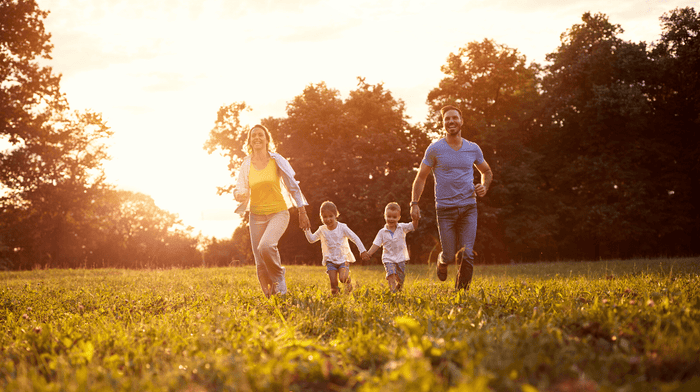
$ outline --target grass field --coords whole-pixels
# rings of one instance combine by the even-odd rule
[[[399,294],[389,294],[381,266],[350,268],[356,287],[352,294],[331,297],[324,267],[287,267],[289,294],[282,298],[263,298],[252,267],[175,270],[47,270],[0,273],[0,391],[304,391],[308,390],[411,391],[675,391],[700,391],[700,258],[536,264],[476,267],[474,284],[467,294],[452,291],[455,267],[451,265],[447,282],[438,282],[432,267],[408,264],[406,288]]]

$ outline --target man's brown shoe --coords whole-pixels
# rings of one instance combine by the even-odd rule
[[[440,281],[445,281],[447,277],[447,264],[442,263],[438,260],[436,264],[438,264],[436,266],[437,276]]]

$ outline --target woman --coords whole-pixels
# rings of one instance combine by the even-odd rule
[[[294,177],[295,173],[288,161],[280,155],[271,151],[274,147],[269,130],[261,125],[254,125],[249,132],[247,142],[248,155],[244,159],[240,169],[236,186],[234,190],[234,198],[242,204],[235,210],[240,214],[250,211],[249,225],[252,248],[256,264],[257,274],[265,297],[275,294],[286,294],[285,268],[281,264],[279,251],[277,246],[280,238],[285,231],[290,220],[289,207],[296,206],[299,214],[300,229],[310,229],[310,223],[305,208],[307,203]]]

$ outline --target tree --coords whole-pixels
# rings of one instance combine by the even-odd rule
[[[95,198],[104,186],[105,177],[102,164],[108,157],[105,142],[112,134],[99,114],[88,112],[60,113],[41,125],[44,137],[27,139],[20,145],[5,152],[0,158],[0,180],[6,187],[5,193],[0,199],[0,213],[3,218],[0,228],[8,245],[17,251],[19,267],[28,267],[35,264],[56,267],[67,266],[85,258],[85,234],[90,232],[90,210]]]
[[[197,247],[197,240],[191,236],[192,227],[184,227],[177,215],[159,208],[150,196],[139,193],[121,190],[105,189],[99,197],[94,201],[92,213],[95,221],[93,235],[88,237],[91,241],[90,253],[86,263],[88,267],[155,268],[183,267],[202,266],[202,260]]]
[[[192,229],[182,227],[176,215],[160,210],[149,196],[113,191],[106,181],[102,163],[109,158],[105,141],[113,135],[98,112],[70,112],[59,88],[60,77],[54,76],[50,67],[41,67],[37,61],[50,58],[50,35],[44,31],[43,20],[48,13],[38,9],[35,1],[0,0],[0,116],[0,141],[10,145],[0,152],[0,248],[3,265],[10,259],[13,268],[51,267],[180,266],[201,265],[201,259],[196,249],[197,241],[188,234]],[[105,249],[113,252],[105,255]]]
[[[448,56],[447,63],[440,68],[446,76],[440,81],[439,86],[429,93],[427,100],[431,107],[433,115],[432,122],[439,123],[439,109],[446,104],[454,104],[462,109],[465,130],[483,139],[515,139],[521,141],[527,138],[528,125],[532,121],[533,113],[537,108],[533,103],[539,98],[537,74],[541,71],[536,63],[528,65],[525,57],[515,49],[496,43],[492,40],[485,39],[480,42],[471,42]],[[501,131],[493,130],[507,125],[511,130],[505,134]]]
[[[15,145],[27,140],[43,137],[43,124],[53,111],[65,109],[65,103],[59,89],[60,77],[52,74],[52,68],[39,66],[39,59],[50,59],[50,35],[44,31],[43,20],[49,13],[39,9],[35,1],[19,0],[0,0],[0,77],[2,81],[0,85],[0,137]]]
[[[207,239],[205,245],[204,258],[207,266],[230,266],[253,265],[255,264],[252,252],[249,231],[244,224],[236,228],[231,238],[227,239],[216,239],[218,238]]]
[[[228,169],[233,173],[237,171],[247,153],[244,149],[249,128],[241,125],[240,120],[240,114],[245,111],[249,111],[250,109],[245,102],[237,102],[223,106],[218,110],[214,128],[210,131],[209,138],[204,145],[204,149],[210,154],[218,151],[229,159]],[[233,183],[226,186],[218,187],[218,194],[233,193],[234,187]]]
[[[539,165],[544,175],[546,187],[557,201],[559,254],[566,258],[628,257],[640,253],[649,254],[657,243],[655,236],[659,218],[654,212],[666,196],[654,184],[653,170],[648,165],[659,155],[655,145],[649,141],[652,130],[648,126],[651,114],[645,87],[651,64],[646,53],[646,44],[626,42],[617,37],[624,31],[619,25],[611,24],[605,15],[585,13],[582,18],[583,23],[574,25],[561,36],[561,44],[557,51],[547,55],[548,63],[543,83],[546,113],[543,117],[542,158]]]
[[[441,68],[445,76],[436,88],[429,93],[427,101],[433,112],[428,128],[436,130],[440,127],[439,108],[450,103],[460,108],[463,114],[463,137],[479,144],[495,175],[488,197],[479,200],[479,232],[475,246],[476,251],[492,262],[513,259],[537,260],[544,253],[551,253],[554,232],[553,217],[549,212],[536,165],[538,155],[533,147],[533,141],[539,131],[539,124],[536,120],[540,109],[539,77],[540,67],[534,63],[528,65],[525,56],[514,49],[485,38],[482,42],[470,42],[455,53],[450,54],[445,65]]]
[[[102,139],[111,135],[98,113],[70,113],[59,89],[60,77],[53,75],[51,68],[38,65],[40,59],[50,59],[50,35],[44,31],[43,20],[48,13],[39,9],[35,1],[18,1],[0,0],[0,76],[0,141],[9,142],[11,147],[0,152],[0,181],[3,193],[0,200],[1,226],[3,241],[20,257],[20,264],[62,265],[82,254],[83,244],[76,240],[82,229],[82,220],[89,194],[100,187],[104,179],[101,169],[101,161],[107,158]]]
[[[697,142],[697,133],[700,126],[700,14],[690,7],[676,9],[664,14],[661,18],[663,28],[660,40],[654,45],[650,55],[655,65],[650,75],[648,93],[655,114],[653,126],[652,142],[658,145],[661,158],[655,162],[656,173],[655,178],[658,187],[667,193],[664,198],[668,201],[661,205],[667,215],[675,217],[660,227],[660,240],[663,244],[661,251],[668,254],[699,254],[700,246],[696,240],[700,234],[700,146]]]

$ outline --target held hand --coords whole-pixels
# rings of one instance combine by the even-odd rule
[[[368,261],[370,258],[370,256],[368,251],[365,251],[361,253],[361,256],[364,262]]]
[[[476,193],[479,197],[483,197],[486,195],[487,191],[487,189],[481,184],[475,184],[475,189]]]
[[[303,230],[310,230],[310,222],[308,217],[304,209],[300,209],[299,212],[299,227]]]
[[[417,205],[411,205],[410,212],[412,220],[418,221],[420,218],[420,207]]]

